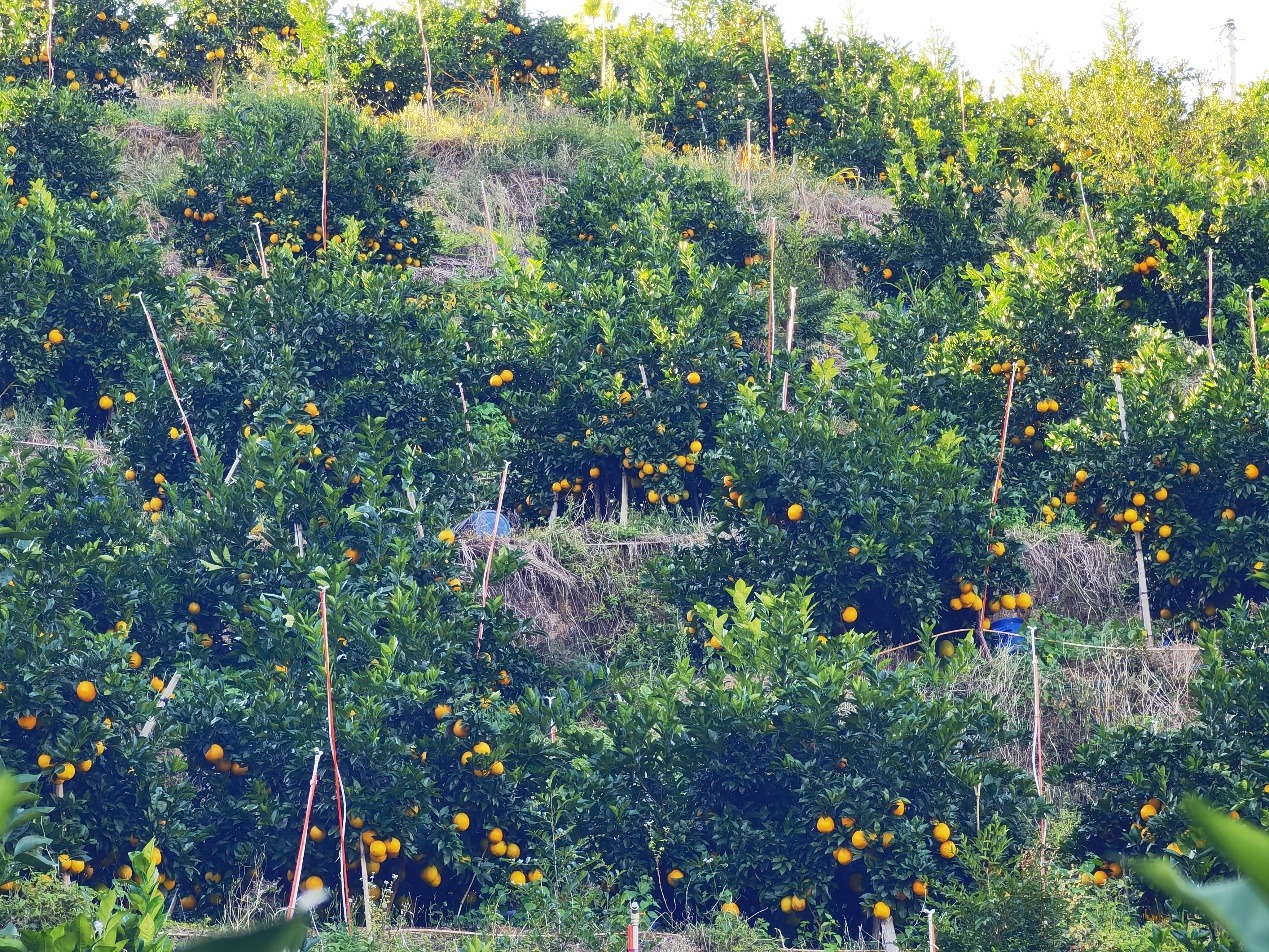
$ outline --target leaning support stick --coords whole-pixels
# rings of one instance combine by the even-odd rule
[[[510,462],[505,460],[500,486],[494,523],[490,537],[490,542],[483,575],[481,604],[482,610],[487,606],[492,565],[505,497],[506,488],[510,467]],[[482,616],[478,629],[476,641],[475,653],[479,655],[483,638],[484,620]]]
[[[319,600],[328,714],[328,732],[335,783],[335,798],[340,830],[341,897],[343,913],[351,931],[352,923],[349,889],[346,842],[347,826],[347,813],[344,788],[338,762],[333,691],[332,667],[330,654],[328,612],[326,594],[327,590],[324,586],[319,588]]]
[[[315,748],[313,766],[307,803],[294,872],[289,900],[286,913],[286,918],[291,919],[293,915],[302,880],[303,866],[318,778],[319,763],[321,755],[321,748]]]
[[[200,456],[188,418],[179,394],[154,321],[142,296],[138,292],[137,297],[140,303],[159,357],[170,390],[179,411],[183,427],[192,451],[196,463],[200,462]]]
[[[1133,532],[1137,568],[1138,588],[1140,611],[1148,645],[1153,646],[1152,622],[1147,580],[1141,534]],[[1121,376],[1114,373],[1113,378],[1123,441],[1127,444],[1128,436],[1126,409]]]

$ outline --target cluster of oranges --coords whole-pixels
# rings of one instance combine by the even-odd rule
[[[208,746],[203,755],[204,760],[212,767],[222,773],[229,773],[235,776],[244,776],[250,771],[246,764],[237,762],[228,756],[220,743],[213,743]]]

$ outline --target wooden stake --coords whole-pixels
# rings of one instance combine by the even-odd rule
[[[333,676],[330,652],[328,613],[326,594],[328,590],[324,586],[318,588],[328,720],[328,737],[330,745],[335,786],[335,799],[340,831],[340,875],[342,910],[350,931],[353,927],[349,889],[346,842],[347,834],[347,810],[344,787],[338,761],[333,688]]]
[[[752,119],[746,119],[746,137],[745,160],[746,189],[747,199],[752,210],[753,197],[752,174]]]
[[[992,505],[988,537],[989,541],[994,535],[999,496],[1002,487],[1008,428],[1011,415],[1012,400],[1017,376],[1017,362],[1013,360],[1007,385],[998,455],[997,467],[992,489]],[[984,578],[984,587],[975,630],[975,635],[980,651],[990,656],[991,650],[984,631],[985,612],[990,597],[987,581],[990,576],[990,565],[987,566]]]
[[[46,46],[48,65],[48,79],[50,84],[53,84],[55,75],[53,50],[54,48],[54,24],[56,11],[55,0],[48,0],[48,27],[46,41]]]
[[[1252,287],[1247,288],[1247,308],[1249,324],[1250,338],[1250,348],[1253,372],[1258,375],[1259,371],[1256,318],[1252,294]]]
[[[1209,368],[1215,368],[1213,337],[1214,305],[1214,282],[1213,249],[1209,248],[1207,252],[1208,264],[1208,305],[1206,325],[1207,335],[1207,346],[1209,361]]]
[[[1033,687],[1033,719],[1032,766],[1038,795],[1043,799],[1045,790],[1042,741],[1041,685],[1035,634],[1037,626],[1031,625],[1029,629]],[[1040,822],[1041,856],[1047,839],[1047,824],[1043,817]]]
[[[628,471],[623,467],[621,477],[621,498],[619,524],[625,526],[628,521],[629,479]]]
[[[285,918],[289,919],[293,917],[303,875],[303,866],[318,778],[318,771],[321,754],[320,748],[315,748],[313,767],[305,815],[301,832],[300,843],[293,875],[292,885]]]
[[[769,310],[767,351],[768,367],[768,382],[771,378],[775,335],[775,262],[776,222],[773,216],[769,222],[769,296]]]
[[[797,294],[796,286],[790,286],[789,310],[786,328],[786,354],[792,355],[795,324],[795,317]],[[782,396],[782,410],[788,412],[788,395],[790,380],[790,371],[786,369],[783,379]]]
[[[367,867],[364,842],[358,837],[359,860],[365,919],[366,931],[371,931],[373,927],[369,877]]]
[[[169,388],[179,411],[185,433],[189,443],[196,463],[200,462],[200,456],[189,421],[178,392],[154,321],[140,292],[136,294],[137,298],[140,303],[159,356]]]
[[[510,469],[510,461],[504,461],[504,468],[502,473],[495,515],[494,525],[490,534],[490,541],[483,576],[481,606],[483,610],[487,605],[492,566],[501,519],[501,514],[504,504],[506,487]],[[478,627],[475,655],[479,655],[483,637],[484,619],[482,618]]]
[[[1133,533],[1136,557],[1140,611],[1148,645],[1153,647],[1153,631],[1143,548],[1141,534]],[[1123,442],[1127,443],[1128,437],[1126,406],[1123,393],[1122,380],[1120,374],[1114,374],[1113,378],[1117,401]]]
[[[421,42],[425,63],[425,92],[424,111],[426,116],[432,117],[434,108],[432,69],[430,57],[430,49],[425,30],[421,0],[416,0],[416,13]]]
[[[774,169],[775,161],[775,140],[774,111],[771,72],[770,67],[769,44],[766,17],[762,21],[762,31],[764,64],[766,75],[769,129],[769,163]]]
[[[150,738],[156,725],[157,710],[163,709],[172,696],[180,680],[180,672],[176,671],[167,681],[156,703],[156,715],[150,716],[139,732],[139,737]]]
[[[497,252],[493,231],[492,220],[486,187],[485,181],[482,177],[480,184],[486,229],[488,238],[490,259],[491,263],[496,260]]]
[[[963,73],[963,68],[958,68],[958,91],[960,118],[962,134],[966,134],[967,128],[964,88]]]
[[[321,212],[322,248],[324,252],[327,248],[328,232],[328,190],[329,152],[329,91],[330,87],[329,78],[323,90],[323,144],[322,167]]]

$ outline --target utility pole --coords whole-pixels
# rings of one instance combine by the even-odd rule
[[[1235,22],[1232,18],[1224,23],[1221,31],[1226,37],[1229,55],[1229,87],[1228,94],[1231,99],[1235,98],[1237,94],[1236,51],[1236,43]]]

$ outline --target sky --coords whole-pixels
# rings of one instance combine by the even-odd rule
[[[936,29],[952,43],[967,73],[1004,93],[1015,70],[1017,49],[1046,53],[1047,62],[1062,73],[1087,61],[1104,44],[1104,24],[1115,7],[1115,0],[1065,0],[1061,3],[1040,3],[1029,0],[853,0],[772,0],[788,36],[798,36],[803,28],[822,18],[832,30],[844,26],[848,9],[852,11],[857,28],[870,35],[891,37],[918,50]],[[1141,28],[1139,40],[1143,55],[1165,64],[1182,60],[1225,81],[1229,74],[1228,43],[1222,28],[1229,19],[1235,22],[1237,82],[1241,85],[1269,74],[1269,3],[1264,0],[1126,0]],[[669,6],[666,0],[615,0],[619,18],[642,12],[665,16]],[[526,0],[528,10],[569,16],[581,9],[581,0]]]

